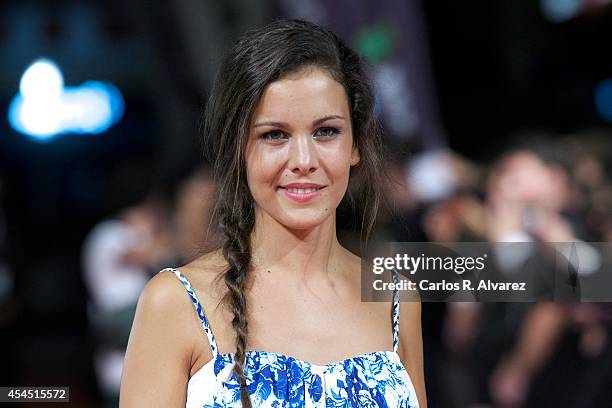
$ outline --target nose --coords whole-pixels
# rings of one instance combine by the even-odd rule
[[[312,138],[310,135],[301,135],[297,136],[294,136],[291,140],[288,165],[291,171],[296,174],[308,174],[316,170],[318,166],[318,154]]]

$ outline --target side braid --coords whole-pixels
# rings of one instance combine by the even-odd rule
[[[223,254],[229,265],[223,277],[228,290],[223,300],[229,307],[233,314],[232,326],[236,333],[236,343],[235,364],[232,371],[238,378],[241,388],[240,398],[243,407],[248,408],[252,406],[246,383],[243,367],[246,362],[246,351],[248,335],[247,304],[245,293],[245,288],[251,265],[250,237],[253,227],[253,218],[250,213],[251,208],[246,208],[241,211],[235,211],[227,206],[220,211],[219,218],[222,237],[222,248]],[[245,206],[251,207],[250,203]]]

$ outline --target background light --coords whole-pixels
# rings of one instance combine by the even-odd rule
[[[581,10],[580,0],[540,0],[540,6],[543,14],[550,22],[560,23],[568,21],[577,16]]]
[[[595,93],[595,102],[596,108],[599,114],[607,121],[612,122],[612,79],[607,79],[602,81],[596,86]]]
[[[56,98],[60,96],[64,85],[62,75],[57,65],[47,59],[40,59],[27,68],[22,77],[20,83],[20,91],[23,96],[27,98],[34,98],[38,99],[49,98]]]
[[[20,81],[20,93],[14,97],[9,107],[8,121],[14,129],[39,141],[48,141],[58,135],[67,133],[84,134],[98,134],[104,132],[111,126],[119,122],[124,112],[124,100],[118,89],[113,84],[97,81],[88,81],[77,87],[64,87],[63,77],[60,70],[55,63],[47,59],[39,59],[26,69]]]

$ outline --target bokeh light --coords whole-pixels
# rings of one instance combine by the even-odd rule
[[[20,93],[14,97],[9,107],[9,122],[14,129],[38,141],[49,141],[58,135],[70,133],[79,134],[97,134],[105,132],[109,127],[119,122],[124,112],[124,102],[120,91],[111,83],[96,81],[88,81],[77,87],[64,87],[64,81],[60,70],[54,62],[42,57],[27,68],[20,81]]]

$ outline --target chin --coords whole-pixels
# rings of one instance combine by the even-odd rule
[[[278,221],[290,230],[305,230],[312,229],[321,225],[329,218],[329,215],[324,213],[324,209],[313,210],[315,209],[309,209],[305,211],[297,211],[293,210],[294,214],[286,214]]]

